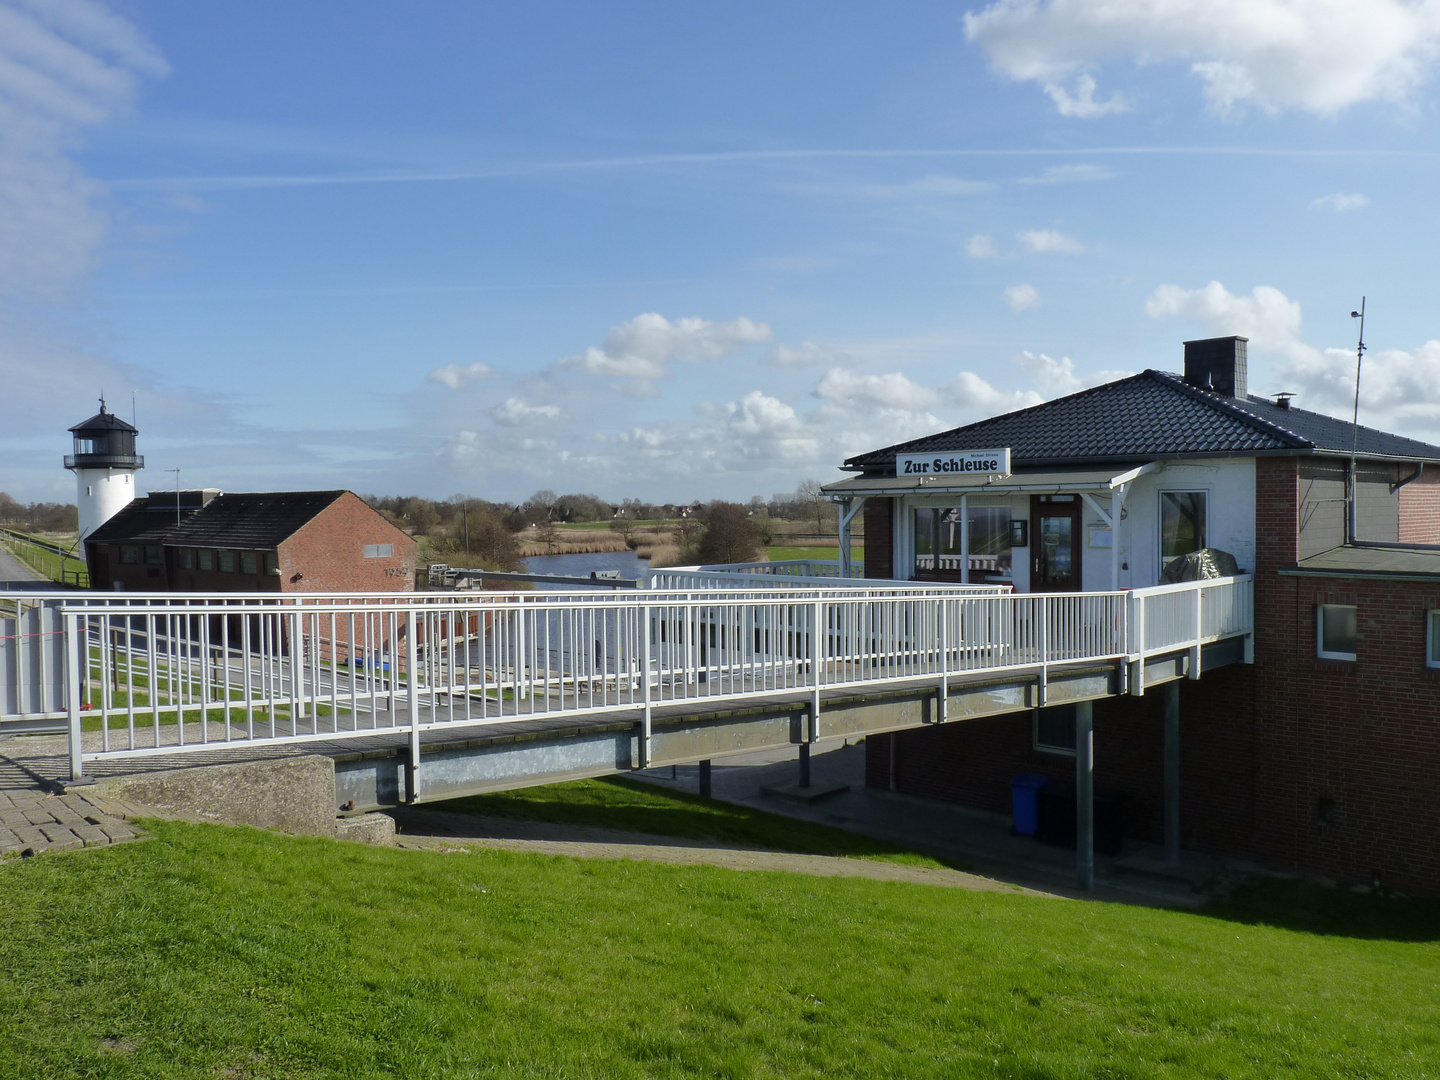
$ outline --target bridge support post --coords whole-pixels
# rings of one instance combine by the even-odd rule
[[[802,742],[799,746],[799,779],[798,783],[800,788],[809,788],[811,784],[811,750],[809,742]]]
[[[1179,681],[1173,681],[1165,685],[1163,702],[1164,706],[1164,845],[1166,862],[1173,866],[1180,863],[1180,736]]]
[[[67,667],[68,719],[68,734],[71,782],[80,782],[83,777],[83,752],[81,714],[82,697],[88,671],[81,667],[81,656],[85,656],[88,669],[88,619],[86,623],[85,642],[82,650],[80,616],[68,612],[65,616],[65,638]],[[108,717],[101,711],[101,725],[108,723]],[[21,624],[17,614],[17,627]],[[102,668],[101,677],[103,682],[104,673]]]
[[[1076,853],[1077,886],[1083,890],[1091,890],[1094,884],[1093,717],[1093,702],[1083,701],[1076,704]]]
[[[712,797],[712,772],[710,759],[701,759],[698,764],[699,786],[699,794],[703,797],[708,798]]]
[[[416,611],[407,612],[406,639],[406,658],[407,702],[409,729],[406,775],[406,801],[412,804],[418,802],[419,790],[419,770],[421,753],[420,740],[420,715],[418,655],[418,621]]]

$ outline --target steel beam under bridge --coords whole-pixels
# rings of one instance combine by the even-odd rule
[[[590,723],[581,718],[508,723],[469,729],[467,733],[432,732],[422,742],[417,769],[410,769],[410,750],[403,737],[377,738],[351,750],[330,751],[335,761],[337,805],[369,810],[633,771],[640,760],[638,719],[613,713]],[[1034,673],[1021,671],[968,684],[951,675],[943,700],[935,679],[860,693],[850,690],[822,691],[819,726],[812,725],[810,696],[791,693],[720,709],[700,710],[693,704],[653,710],[650,767],[679,764],[810,743],[822,738],[852,738],[1031,710],[1040,704],[1041,684]],[[1126,690],[1120,664],[1099,664],[1049,672],[1043,692],[1045,705],[1061,705],[1118,696]],[[1188,676],[1190,659],[1186,653],[1146,659],[1144,679],[1151,687]],[[1204,646],[1202,663],[1205,670],[1243,661],[1243,640],[1231,639]]]

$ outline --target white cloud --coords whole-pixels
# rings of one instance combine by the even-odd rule
[[[510,427],[516,427],[544,421],[551,421],[559,418],[561,411],[556,405],[529,405],[522,398],[508,397],[504,403],[490,410],[490,415],[496,423]]]
[[[484,362],[478,361],[468,365],[450,364],[430,372],[427,377],[427,381],[446,386],[453,390],[457,390],[465,383],[487,378],[495,374],[494,369]]]
[[[796,347],[792,347],[781,344],[777,345],[770,358],[771,362],[777,366],[788,367],[810,366],[825,363],[833,363],[847,359],[846,355],[829,347],[820,345],[810,340],[806,340]]]
[[[936,174],[930,174],[918,179],[896,183],[842,183],[826,185],[818,190],[848,198],[903,202],[931,201],[970,197],[994,190],[994,183]]]
[[[973,258],[991,258],[997,254],[993,240],[989,235],[977,234],[969,239],[966,243],[966,250],[968,255]]]
[[[95,265],[109,222],[99,203],[107,189],[82,172],[68,156],[83,129],[97,125],[130,108],[143,77],[164,75],[165,62],[133,25],[88,0],[0,2],[0,290],[12,294],[50,296],[62,293]]]
[[[1028,252],[1035,253],[1056,253],[1075,254],[1083,252],[1084,247],[1078,240],[1055,230],[1026,230],[1018,233],[1017,238]]]
[[[725,322],[715,322],[695,317],[680,318],[672,321],[657,313],[646,313],[608,331],[603,347],[588,347],[583,353],[563,358],[552,367],[556,370],[578,370],[592,375],[628,381],[628,390],[641,397],[655,394],[654,381],[668,374],[669,364],[675,360],[721,359],[751,345],[769,340],[773,334],[769,326],[744,317]]]
[[[1333,193],[1314,199],[1310,205],[1312,209],[1330,210],[1339,213],[1362,208],[1369,205],[1369,200],[1367,196],[1357,193],[1351,194]]]
[[[828,372],[815,387],[814,396],[844,405],[871,406],[930,417],[937,408],[947,407],[992,414],[1036,403],[1043,399],[1031,391],[1005,392],[997,389],[985,379],[972,372],[962,372],[949,383],[934,387],[920,385],[902,373],[864,374],[837,368]]]
[[[1116,113],[1129,111],[1130,105],[1123,95],[1114,92],[1107,101],[1097,101],[1094,96],[1097,86],[1095,79],[1086,73],[1076,78],[1076,89],[1073,95],[1058,83],[1046,83],[1043,88],[1055,103],[1058,111],[1062,116],[1092,119]]]
[[[1073,362],[1068,356],[1057,360],[1043,353],[1036,354],[1029,351],[1023,351],[1012,358],[1012,362],[1028,375],[1037,381],[1042,388],[1054,395],[1063,395],[1072,393],[1082,388],[1081,380],[1075,376]]]
[[[1021,177],[1019,182],[1026,184],[1039,184],[1101,181],[1113,178],[1118,174],[1105,167],[1092,164],[1072,164],[1047,167],[1038,177]]]
[[[1063,115],[1089,116],[1114,104],[1095,102],[1092,70],[1107,60],[1128,58],[1137,64],[1189,63],[1191,72],[1202,80],[1208,107],[1221,114],[1235,114],[1251,103],[1270,112],[1295,108],[1326,116],[1365,101],[1407,102],[1427,77],[1440,39],[1440,10],[1432,0],[1142,0],[998,0],[980,12],[965,15],[967,37],[984,51],[993,69],[1013,79],[1038,82],[1053,97]],[[1077,77],[1074,96],[1060,88],[1061,81]]]
[[[1027,310],[1039,305],[1039,293],[1032,284],[1022,284],[1007,288],[1004,293],[1005,302],[1015,311]]]
[[[1353,345],[1318,348],[1301,339],[1301,306],[1274,287],[1260,285],[1248,297],[1232,295],[1221,283],[1213,282],[1201,289],[1186,290],[1176,286],[1161,286],[1146,304],[1146,313],[1155,318],[1178,316],[1192,318],[1214,336],[1237,334],[1248,337],[1250,356],[1269,354],[1277,359],[1272,369],[1262,375],[1273,381],[1269,387],[1257,386],[1257,365],[1252,361],[1250,375],[1251,392],[1286,390],[1297,393],[1296,406],[1347,417],[1354,396],[1355,356]],[[1361,422],[1433,441],[1440,428],[1440,341],[1430,340],[1413,350],[1387,349],[1366,353],[1361,384]]]

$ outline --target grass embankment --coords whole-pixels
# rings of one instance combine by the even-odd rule
[[[1243,906],[1229,917],[855,880],[492,852],[413,852],[162,821],[149,841],[92,852],[12,861],[1,867],[0,1074],[12,1080],[106,1077],[186,1078],[721,1077],[1208,1077],[1433,1076],[1440,1057],[1440,957],[1434,908],[1377,908],[1352,936],[1247,924]]]
[[[88,585],[88,568],[85,559],[59,555],[26,539],[19,539],[13,533],[3,536],[4,547],[13,555],[47,580],[60,583]]]
[[[846,831],[622,778],[610,778],[569,782],[464,798],[430,805],[425,808],[488,816],[592,826],[656,835],[777,849],[797,853],[858,857],[921,866],[938,867],[946,865],[930,857]]]
[[[833,545],[828,547],[820,546],[790,546],[772,545],[765,548],[768,559],[775,561],[804,559],[827,560],[838,560],[840,556],[839,546]],[[863,545],[857,546],[851,545],[852,559],[857,562],[863,561],[864,553]]]

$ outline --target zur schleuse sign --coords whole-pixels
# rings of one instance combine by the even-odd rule
[[[1000,448],[974,451],[922,454],[896,454],[896,477],[911,476],[974,475],[1008,475],[1010,471],[1010,448]]]

